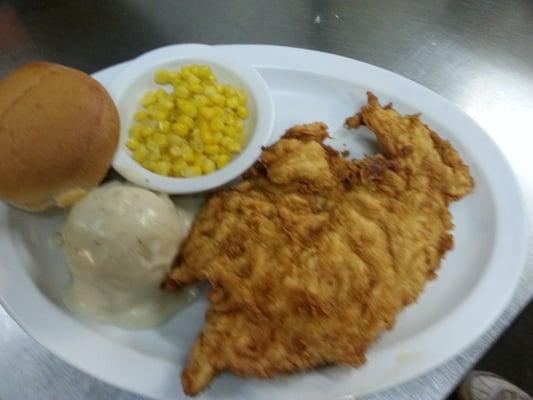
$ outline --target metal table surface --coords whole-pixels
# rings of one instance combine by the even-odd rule
[[[495,140],[509,159],[521,183],[530,216],[533,215],[533,164],[530,147],[533,143],[530,118],[533,114],[533,2],[526,0],[449,0],[417,1],[369,0],[351,1],[215,0],[163,1],[123,0],[95,2],[89,1],[64,2],[58,0],[26,1],[0,1],[0,75],[27,60],[44,59],[59,62],[91,72],[134,57],[147,50],[167,44],[190,42],[211,43],[268,43],[315,49],[347,56],[392,70],[426,86],[452,101],[474,118]],[[0,400],[25,399],[135,399],[139,397],[97,381],[56,358],[26,335],[0,306]],[[511,304],[485,335],[459,355],[426,375],[382,393],[371,395],[368,399],[431,399],[444,398],[530,300],[533,294],[533,251],[531,230],[529,251],[526,269]]]

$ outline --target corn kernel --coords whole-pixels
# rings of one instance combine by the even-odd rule
[[[157,164],[156,162],[151,160],[144,161],[142,165],[147,169],[153,172],[157,169]]]
[[[214,132],[212,135],[213,143],[216,144],[221,143],[222,140],[224,136],[223,135],[221,132]]]
[[[200,166],[195,165],[187,168],[185,172],[185,176],[191,177],[198,176],[202,174],[202,170]]]
[[[227,145],[227,149],[233,153],[237,153],[241,151],[241,145],[238,143],[234,141],[232,141],[232,142],[228,147]]]
[[[142,137],[146,139],[152,136],[154,133],[155,132],[153,128],[149,126],[143,126],[141,133]]]
[[[239,101],[237,97],[229,97],[226,101],[226,106],[231,109],[236,109],[240,106]]]
[[[218,168],[221,168],[226,165],[229,161],[229,156],[226,154],[221,154],[220,156],[219,154],[215,161]]]
[[[181,115],[176,118],[176,122],[180,122],[187,126],[190,129],[194,128],[195,124],[194,120],[190,117],[186,115]]]
[[[169,149],[170,156],[174,159],[178,159],[181,157],[182,153],[181,148],[178,146],[171,146]]]
[[[200,94],[196,94],[194,97],[195,105],[198,107],[208,106],[211,103],[207,96]]]
[[[198,76],[203,77],[207,77],[213,74],[210,67],[206,65],[200,65],[198,69],[197,77]]]
[[[217,154],[220,150],[219,146],[215,144],[211,144],[213,145],[206,145],[204,148],[205,155],[206,154]]]
[[[184,176],[186,170],[188,166],[187,163],[183,160],[178,160],[172,163],[172,171],[174,176]]]
[[[172,133],[167,136],[167,140],[170,146],[180,146],[184,144],[185,144],[185,140],[181,137],[175,134]]]
[[[204,94],[208,97],[212,97],[217,95],[218,93],[215,87],[210,85],[206,85],[204,88]]]
[[[133,156],[134,160],[138,162],[142,162],[146,157],[148,154],[148,150],[146,147],[142,146],[140,146],[134,151]]]
[[[204,106],[205,107],[200,107],[199,111],[201,116],[208,120],[212,120],[215,116],[216,112],[215,109],[210,107]]]
[[[138,130],[137,130],[129,133],[130,138],[135,139],[139,141],[141,141],[143,140],[142,131]]]
[[[203,173],[207,174],[213,172],[216,168],[216,163],[209,159],[207,159],[203,162],[202,167],[202,169]]]
[[[134,120],[138,121],[142,121],[147,119],[149,116],[147,111],[145,110],[138,110],[134,115]]]
[[[199,72],[199,65],[197,64],[192,64],[190,70],[191,74],[197,76]]]
[[[197,94],[203,93],[203,87],[200,82],[191,82],[188,87],[191,92]]]
[[[228,125],[223,128],[223,132],[225,135],[233,138],[234,137],[237,135],[237,131],[235,127],[233,126]]]
[[[186,145],[182,147],[181,148],[182,152],[182,156],[183,160],[189,163],[193,162],[194,160],[194,153],[191,147],[187,145]]]
[[[153,140],[153,138],[149,138],[148,140],[147,138],[146,145],[147,149],[151,152],[154,152],[159,151],[159,147]]]
[[[167,118],[167,114],[164,110],[156,108],[151,111],[151,115],[153,118],[154,119],[158,121],[162,121],[166,119]]]
[[[190,101],[186,101],[179,106],[183,114],[192,118],[194,118],[197,114],[197,109],[195,105],[191,102]]]
[[[181,122],[177,122],[172,125],[172,131],[178,135],[183,138],[187,137],[189,132],[189,127],[183,123]]]
[[[221,117],[216,117],[212,119],[210,123],[210,126],[213,131],[222,131],[224,127],[224,122],[223,122]]]
[[[157,163],[157,167],[156,169],[157,173],[161,174],[166,176],[169,175],[171,169],[171,165],[170,162],[166,161],[161,161]]]
[[[158,101],[160,99],[166,96],[164,95],[167,95],[167,93],[164,89],[160,88],[158,88],[155,92],[155,96]]]
[[[194,160],[192,164],[195,165],[202,167],[202,166],[207,159],[208,159],[204,154],[200,153],[195,153],[194,156]]]
[[[178,85],[174,87],[174,96],[177,98],[184,99],[188,98],[189,94],[189,89],[184,85]]]
[[[197,128],[200,132],[205,131],[209,131],[210,129],[209,124],[207,120],[203,118],[197,118],[196,122]]]
[[[239,101],[239,104],[244,106],[246,103],[247,98],[245,93],[242,89],[238,89],[237,92],[237,97]]]
[[[194,128],[191,132],[189,136],[190,136],[189,141],[190,142],[194,141],[195,140],[201,140],[201,134],[199,129],[198,128]]]
[[[248,111],[246,107],[244,106],[239,106],[237,109],[237,113],[239,117],[244,118],[246,118],[248,114]]]
[[[161,154],[159,150],[151,150],[148,154],[146,158],[147,160],[152,161],[157,161],[161,158]]]
[[[180,83],[181,81],[181,75],[180,71],[170,71],[169,74],[169,80],[174,86]]]
[[[168,146],[168,142],[166,137],[165,135],[160,133],[157,133],[153,135],[153,140],[156,145],[161,149],[163,149]]]
[[[202,153],[204,150],[204,145],[203,141],[199,138],[194,138],[192,141],[191,146],[194,151],[198,153]]]
[[[154,92],[148,92],[142,97],[141,102],[141,104],[146,107],[156,102],[156,97]]]
[[[223,92],[225,96],[230,97],[232,97],[236,95],[237,93],[235,88],[234,88],[230,85],[225,85],[224,88]]]
[[[160,108],[168,112],[172,110],[174,107],[175,106],[173,101],[171,100],[173,99],[164,99],[160,101],[159,100],[159,104]]]
[[[129,130],[129,136],[134,139],[141,140],[142,138],[142,132],[143,126],[138,124],[134,124]]]
[[[211,96],[210,99],[213,103],[220,106],[224,106],[226,102],[226,98],[222,95],[220,94],[216,94],[218,95]]]
[[[161,132],[166,133],[170,131],[170,122],[166,120],[163,120],[158,122],[158,130]]]
[[[210,131],[201,131],[200,134],[201,140],[202,140],[204,144],[208,145],[212,144],[216,144],[213,135]]]
[[[215,109],[215,114],[216,116],[220,116],[224,115],[224,109],[221,107],[217,105],[217,106],[212,107]]]
[[[154,79],[155,82],[159,84],[164,84],[169,83],[170,79],[170,75],[169,71],[165,69],[161,69],[161,70],[156,71]]]
[[[138,147],[139,149],[140,144],[138,140],[131,138],[127,141],[126,146],[131,150],[136,150]]]

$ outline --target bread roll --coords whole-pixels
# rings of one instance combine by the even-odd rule
[[[55,206],[63,207],[71,205],[104,178],[109,168],[118,142],[119,132],[119,118],[117,110],[109,95],[101,84],[83,72],[60,65],[43,62],[33,62],[20,67],[0,80],[0,197],[16,207],[31,211],[40,211]]]

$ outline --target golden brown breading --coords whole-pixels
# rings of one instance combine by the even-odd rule
[[[241,376],[266,377],[332,363],[359,365],[364,362],[367,348],[380,332],[393,326],[396,314],[406,305],[416,300],[426,281],[433,278],[444,253],[452,247],[451,218],[447,204],[471,191],[474,184],[467,167],[450,144],[443,140],[420,121],[418,116],[402,116],[390,107],[382,108],[373,94],[369,93],[368,102],[358,114],[347,121],[348,125],[364,124],[374,131],[384,153],[351,162],[321,142],[328,136],[325,124],[318,123],[293,127],[276,143],[263,151],[260,159],[245,175],[243,181],[233,188],[222,190],[212,195],[198,217],[166,284],[168,290],[199,280],[208,280],[212,286],[209,295],[210,306],[203,331],[195,343],[182,376],[184,392],[191,395],[203,390],[218,371],[229,370]]]

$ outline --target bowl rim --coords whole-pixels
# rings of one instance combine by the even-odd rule
[[[254,98],[257,111],[255,127],[246,146],[232,161],[222,168],[208,174],[195,177],[169,177],[156,174],[146,169],[134,160],[124,145],[127,135],[124,125],[125,121],[121,121],[119,141],[112,163],[113,168],[128,181],[145,188],[170,194],[190,194],[206,191],[223,185],[239,177],[258,159],[264,146],[268,145],[273,132],[275,117],[274,104],[270,90],[266,82],[256,69],[251,65],[238,62],[212,46],[199,44],[179,44],[158,48],[147,52],[137,57],[109,83],[108,90],[117,107],[137,78],[148,70],[156,68],[160,65],[175,61],[184,61],[188,59],[195,59],[208,64],[216,64],[236,75],[243,81],[249,91],[248,95]]]

